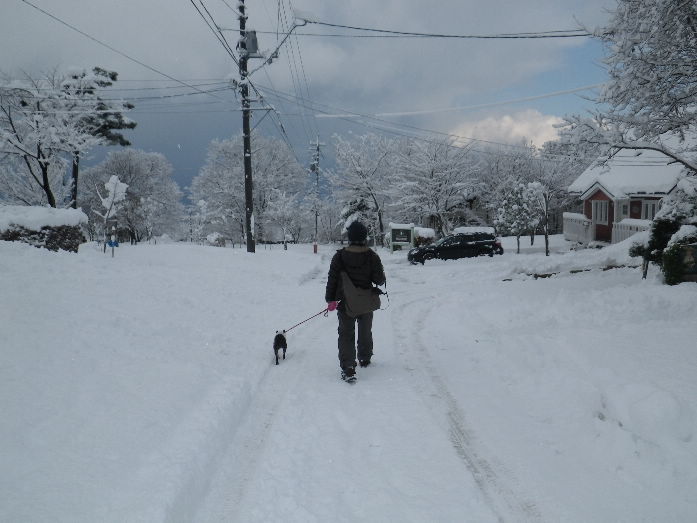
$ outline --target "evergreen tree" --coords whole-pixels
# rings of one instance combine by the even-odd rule
[[[61,86],[62,90],[82,101],[89,100],[94,101],[94,110],[84,116],[80,119],[82,124],[93,136],[101,138],[104,145],[113,145],[128,146],[132,144],[118,131],[135,128],[137,123],[123,116],[122,110],[129,110],[134,108],[134,104],[124,101],[120,102],[106,101],[96,94],[98,90],[111,86],[118,78],[118,72],[110,71],[95,66],[90,74],[85,71],[71,73]],[[81,151],[75,149],[72,153],[71,190],[71,202],[73,208],[77,208],[77,196]]]

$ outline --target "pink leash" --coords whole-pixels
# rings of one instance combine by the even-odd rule
[[[285,330],[286,333],[298,326],[312,319],[321,314],[324,314],[325,317],[328,316],[329,311],[327,307],[325,309],[302,321]]]

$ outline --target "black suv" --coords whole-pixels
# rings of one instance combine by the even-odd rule
[[[474,232],[449,235],[444,237],[432,244],[411,249],[408,253],[408,259],[412,264],[419,263],[424,264],[426,260],[435,259],[455,259],[485,255],[503,254],[503,249],[500,242],[496,238],[494,234],[483,232]]]

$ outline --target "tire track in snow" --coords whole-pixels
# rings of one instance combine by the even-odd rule
[[[256,476],[259,464],[262,459],[269,433],[272,429],[278,412],[286,400],[288,390],[295,388],[302,374],[301,368],[305,360],[306,349],[296,350],[289,349],[287,359],[278,366],[274,365],[270,356],[270,368],[264,375],[247,409],[245,418],[234,434],[227,451],[221,458],[218,473],[213,481],[212,488],[197,515],[196,521],[238,521],[236,515],[246,496],[248,486]]]
[[[263,374],[252,394],[252,399],[245,411],[243,420],[235,432],[226,450],[221,456],[217,471],[208,494],[197,513],[196,521],[237,521],[239,511],[247,494],[248,485],[252,484],[264,455],[268,437],[274,425],[278,413],[285,402],[289,391],[297,387],[306,365],[305,358],[308,344],[306,340],[307,334],[300,334],[289,341],[288,357],[277,366],[273,365],[273,353],[269,350],[269,367]],[[322,264],[317,264],[299,278],[298,283],[301,287],[322,278]],[[323,254],[322,261],[326,258]]]
[[[450,441],[457,455],[467,468],[487,503],[501,522],[510,521],[516,522],[523,521],[536,522],[543,521],[538,509],[533,502],[521,499],[507,484],[516,482],[509,475],[505,479],[493,464],[481,455],[478,449],[479,445],[473,432],[468,426],[462,410],[435,367],[428,351],[420,336],[425,327],[425,315],[429,309],[425,306],[420,306],[417,313],[404,314],[422,303],[423,299],[417,299],[398,305],[398,314],[392,315],[392,320],[395,339],[399,340],[399,353],[406,357],[405,368],[421,382],[414,385],[418,389],[423,389],[425,401],[438,404],[444,407]],[[416,317],[407,334],[402,329],[404,322],[396,323],[396,318]],[[412,357],[416,359],[412,365],[408,360]]]

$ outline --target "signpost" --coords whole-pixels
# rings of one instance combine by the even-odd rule
[[[115,230],[115,226],[112,225],[112,233],[110,237],[110,241],[108,242],[108,246],[110,246],[112,251],[112,259],[114,256],[114,248],[119,246],[118,245],[118,241],[116,239]]]
[[[402,247],[410,248],[414,246],[414,224],[403,224],[389,223],[390,231],[390,248],[392,253],[396,250],[401,250]]]

